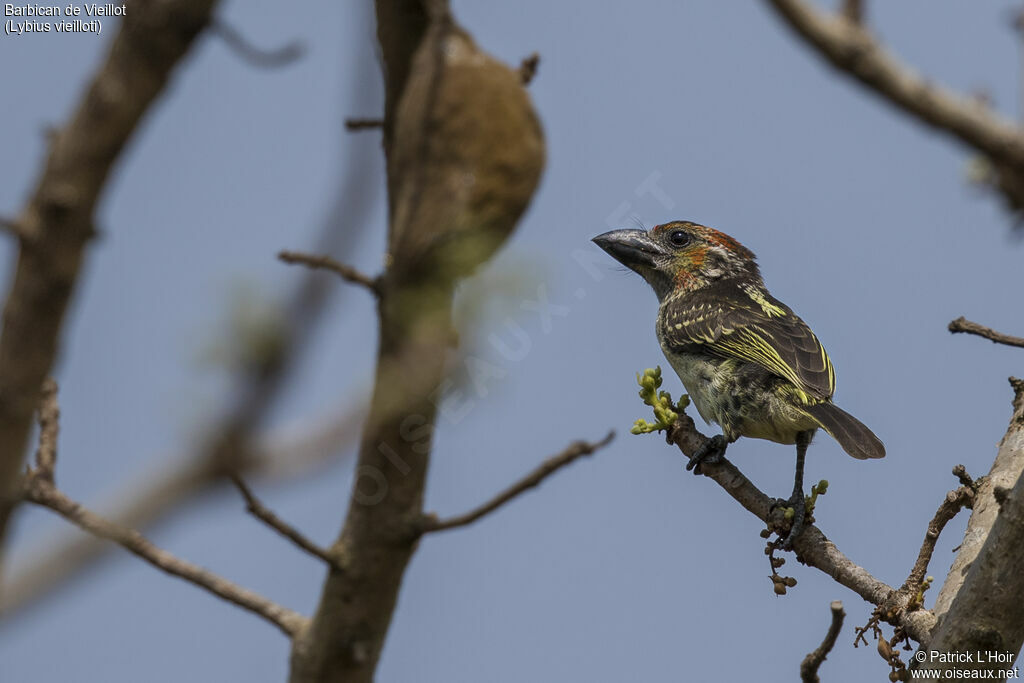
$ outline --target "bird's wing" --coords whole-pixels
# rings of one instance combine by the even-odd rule
[[[789,381],[808,398],[829,398],[836,388],[833,366],[821,343],[805,323],[787,307],[754,283],[731,283],[724,285],[716,285],[667,302],[662,320],[664,340],[670,350],[692,351],[699,347],[720,357],[734,358],[758,364],[772,373]]]

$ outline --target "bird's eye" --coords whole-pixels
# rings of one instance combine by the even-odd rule
[[[690,241],[690,237],[688,233],[682,230],[674,230],[669,235],[669,240],[674,247],[685,247]]]

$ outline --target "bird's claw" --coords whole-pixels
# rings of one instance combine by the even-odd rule
[[[781,544],[781,549],[788,551],[793,549],[796,540],[802,532],[805,526],[806,516],[806,502],[802,491],[796,491],[792,497],[784,503],[788,507],[793,509],[794,513],[792,518],[789,532]]]
[[[727,445],[722,435],[715,435],[704,442],[690,458],[686,466],[687,471],[693,470],[695,474],[701,474],[699,467],[702,463],[714,464],[720,462],[726,450]]]

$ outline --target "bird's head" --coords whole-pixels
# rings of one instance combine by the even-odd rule
[[[760,276],[753,253],[730,236],[708,227],[687,221],[675,221],[653,227],[650,231],[635,229],[611,230],[592,239],[596,244],[621,263],[641,275],[654,289],[660,301],[674,291],[696,291],[718,280],[734,277],[749,277],[759,280]]]

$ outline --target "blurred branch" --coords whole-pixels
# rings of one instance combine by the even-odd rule
[[[277,481],[298,477],[341,453],[359,431],[365,410],[344,405],[315,420],[305,420],[261,437],[254,437],[279,395],[294,365],[301,359],[331,300],[340,290],[312,271],[302,276],[285,299],[285,338],[259,363],[244,364],[233,380],[234,386],[220,416],[208,431],[209,436],[187,458],[180,455],[160,459],[170,463],[167,470],[123,486],[124,494],[113,496],[115,503],[109,516],[119,524],[145,530],[180,512],[201,495],[226,490],[225,474],[236,473]],[[318,253],[348,254],[358,245],[381,190],[366,169],[378,160],[378,147],[369,140],[355,143],[345,140],[338,151],[341,165],[334,195],[325,216],[314,248]],[[46,551],[25,565],[0,591],[0,611],[8,620],[15,611],[29,607],[107,555],[111,546],[89,535],[45,543]],[[371,93],[377,79],[371,54],[360,49],[349,61],[355,73],[346,103],[360,102]],[[360,5],[353,22],[369,23],[368,8]]]
[[[502,506],[526,491],[539,485],[544,479],[583,456],[588,456],[610,443],[614,436],[614,432],[610,432],[604,438],[596,442],[576,441],[560,453],[546,460],[532,472],[485,503],[464,514],[442,520],[432,514],[424,515],[419,529],[420,533],[427,533],[441,531],[469,525]]]
[[[949,323],[948,330],[952,333],[965,333],[980,336],[990,340],[995,343],[1020,347],[1024,347],[1024,338],[1004,334],[982,325],[968,320],[961,316]]]
[[[110,172],[146,112],[163,91],[174,69],[191,47],[199,33],[208,26],[215,0],[169,0],[159,3],[132,1],[103,63],[91,79],[70,120],[53,137],[45,165],[25,207],[15,221],[19,228],[19,250],[13,280],[7,293],[0,336],[0,556],[9,515],[17,500],[18,480],[41,387],[56,358],[65,313],[79,277],[87,241],[94,235],[93,214]]]
[[[115,542],[160,570],[183,579],[223,599],[260,616],[275,625],[290,637],[307,621],[301,615],[280,606],[209,571],[183,560],[156,546],[134,529],[110,522],[70,499],[53,484],[53,470],[56,464],[58,423],[57,388],[54,380],[47,380],[44,390],[45,399],[40,409],[40,447],[37,452],[36,467],[29,470],[23,485],[25,500],[50,509],[87,532],[101,538]]]
[[[345,120],[345,128],[350,131],[371,130],[382,128],[384,124],[383,119],[373,118],[350,118]]]
[[[134,529],[110,522],[70,499],[50,483],[35,475],[27,483],[25,495],[28,501],[50,509],[90,534],[116,543],[160,570],[193,584],[224,600],[256,614],[273,624],[291,638],[306,621],[304,617],[228,580],[198,566],[179,558],[156,546]]]
[[[806,656],[800,667],[801,683],[821,683],[817,671],[833,648],[841,630],[845,616],[845,612],[841,601],[834,601],[830,603],[831,619],[830,626],[820,646]]]
[[[995,113],[977,100],[926,80],[883,48],[861,25],[847,17],[815,9],[813,3],[802,0],[766,0],[778,16],[801,38],[831,64],[916,120],[947,134],[970,146],[992,162],[998,176],[993,186],[998,188],[1014,211],[1024,211],[1024,132],[1013,122]]]
[[[540,55],[535,52],[522,60],[519,67],[519,73],[523,85],[529,85],[536,75],[538,70],[540,59]]]
[[[293,41],[280,48],[270,50],[259,48],[253,45],[233,26],[221,19],[215,19],[209,24],[211,33],[221,38],[231,51],[244,61],[252,66],[259,68],[278,68],[286,66],[296,61],[302,57],[305,51],[304,45],[297,41]]]
[[[306,475],[342,453],[344,449],[357,435],[363,419],[363,411],[342,407],[316,419],[300,421],[251,441],[249,455],[238,459],[241,464],[238,471],[265,481],[280,482]],[[116,503],[106,517],[116,524],[142,530],[157,526],[187,509],[198,497],[225,489],[226,481],[217,461],[207,453],[199,453],[183,460],[180,456],[160,459],[171,464],[166,471],[126,484],[124,494],[111,496]],[[53,597],[58,589],[108,555],[113,546],[94,536],[77,534],[70,538],[56,537],[41,543],[45,550],[15,569],[13,575],[0,589],[0,613],[6,622],[21,611],[38,604],[44,598]]]
[[[353,268],[326,256],[311,255],[289,251],[280,251],[277,257],[282,261],[289,264],[299,264],[314,269],[329,270],[348,282],[362,286],[376,296],[380,295],[379,283],[378,279],[366,275]]]
[[[231,480],[244,498],[249,512],[305,552],[320,559],[334,568],[341,570],[341,566],[329,552],[309,539],[295,528],[282,520],[261,502],[238,475],[232,475]]]
[[[895,589],[879,580],[847,557],[814,525],[807,525],[795,541],[794,548],[798,561],[808,566],[816,568],[853,591],[872,604],[881,605],[897,594]],[[773,528],[782,528],[787,524],[783,507],[775,505],[776,501],[762,492],[731,463],[724,457],[717,463],[701,463],[701,473],[713,480],[746,509]],[[903,628],[909,636],[922,643],[926,643],[936,618],[929,611],[921,609],[908,611],[909,597],[893,611],[889,621]],[[694,422],[685,412],[681,412],[673,425],[668,431],[668,440],[677,446],[684,455],[690,457],[709,439],[696,429]]]
[[[518,73],[485,54],[452,18],[446,0],[377,0],[378,35],[385,78],[384,150],[386,155],[389,215],[386,274],[380,279],[379,338],[374,390],[345,521],[331,552],[343,560],[345,571],[329,571],[312,622],[293,641],[290,679],[293,683],[372,682],[407,566],[417,545],[416,521],[420,519],[437,409],[438,389],[446,378],[452,337],[452,302],[458,281],[487,261],[513,231],[539,181],[544,155],[542,132]]]

